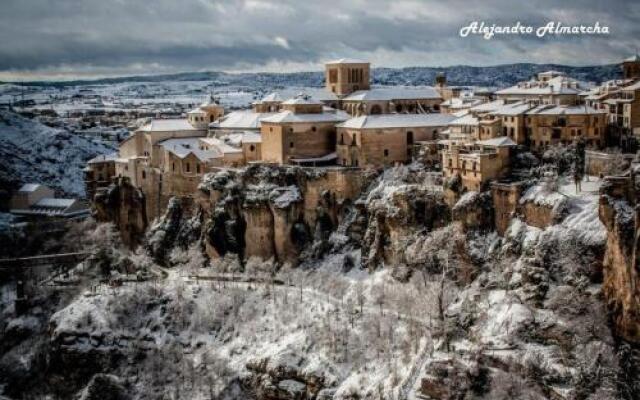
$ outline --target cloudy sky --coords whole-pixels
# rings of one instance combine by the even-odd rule
[[[319,70],[324,60],[340,57],[364,58],[371,61],[374,66],[404,66],[491,65],[516,62],[561,63],[576,65],[611,64],[634,53],[640,48],[640,0],[546,0],[538,1],[494,0],[476,1],[448,0],[184,0],[1,0],[0,8],[0,80],[52,79],[211,70],[238,71],[286,71]],[[609,27],[610,35],[593,36],[502,36],[488,41],[478,36],[460,38],[459,30],[473,21],[484,21],[488,24],[512,25],[518,21],[536,27],[555,20],[568,25],[593,25],[596,21]]]

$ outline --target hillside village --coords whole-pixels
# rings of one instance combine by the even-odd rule
[[[105,147],[81,170],[92,219],[77,202],[61,199],[45,185],[23,185],[13,198],[12,209],[82,216],[63,221],[64,229],[47,222],[7,234],[0,229],[3,252],[54,254],[60,265],[13,273],[0,269],[0,315],[0,398],[155,399],[345,400],[378,399],[493,399],[632,400],[640,396],[640,297],[637,258],[640,225],[637,152],[640,133],[640,56],[623,60],[618,78],[597,84],[584,82],[559,71],[548,70],[509,87],[492,89],[452,85],[439,73],[431,86],[374,86],[369,62],[344,58],[325,63],[324,88],[286,88],[263,94],[248,107],[227,109],[213,92],[204,103],[184,112],[154,112],[120,141],[116,153]],[[13,114],[5,123],[18,133],[21,126],[36,127]],[[24,267],[41,259],[10,259]],[[49,206],[69,203],[65,212]]]
[[[448,85],[444,75],[438,75],[434,87],[370,87],[370,64],[360,60],[340,59],[325,64],[325,88],[296,93],[284,91],[271,93],[253,103],[251,109],[226,112],[214,96],[188,113],[185,119],[155,119],[136,130],[119,145],[118,153],[89,160],[85,175],[86,192],[90,198],[107,187],[116,179],[125,179],[145,194],[147,217],[151,220],[160,215],[172,197],[192,198],[206,173],[252,165],[292,165],[315,168],[329,168],[337,174],[354,175],[350,169],[380,169],[420,160],[441,171],[446,184],[458,179],[466,191],[486,191],[492,182],[514,181],[518,156],[528,152],[540,156],[553,147],[571,145],[580,149],[584,164],[576,174],[601,176],[620,152],[633,150],[636,136],[640,134],[640,57],[634,56],[621,63],[621,78],[596,85],[579,81],[557,71],[541,72],[530,80],[493,92],[482,91],[476,92]]]

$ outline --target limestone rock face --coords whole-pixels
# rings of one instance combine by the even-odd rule
[[[281,166],[261,166],[255,165],[242,170],[223,170],[207,175],[200,186],[196,201],[203,214],[206,252],[212,257],[223,256],[228,252],[235,253],[245,260],[254,257],[265,259],[274,258],[277,262],[298,264],[300,253],[314,241],[322,249],[328,247],[322,245],[345,217],[345,211],[360,194],[368,176],[362,172],[339,169],[320,170]]]
[[[148,224],[147,220],[145,196],[141,191],[130,184],[128,180],[124,179],[120,179],[119,181],[105,189],[102,189],[96,193],[93,202],[93,213],[96,220],[102,222],[113,222],[118,228],[121,234],[123,242],[128,246],[133,247],[141,242]]]
[[[395,187],[387,187],[381,192],[372,191],[367,200],[365,209],[368,220],[367,226],[362,242],[363,253],[362,258],[362,264],[370,269],[375,269],[381,261],[388,264],[400,264],[405,262],[404,257],[406,245],[406,239],[416,232],[422,230],[429,231],[446,225],[450,219],[450,211],[441,193],[432,191],[424,186],[417,184],[413,185],[403,185]]]
[[[334,366],[324,363],[316,364],[308,362],[304,357],[296,353],[287,351],[273,355],[249,360],[246,366],[249,373],[244,380],[244,384],[254,390],[261,399],[276,400],[296,400],[325,398],[333,391],[332,387],[338,383],[336,376],[332,374]]]
[[[635,178],[631,177],[609,177],[600,190],[599,216],[608,231],[606,248],[603,263],[603,289],[613,320],[616,333],[628,341],[640,343],[640,278],[637,273],[640,266],[638,262],[640,238],[639,233],[640,217],[636,203],[635,184]]]

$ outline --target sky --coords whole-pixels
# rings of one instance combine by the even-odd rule
[[[1,0],[0,9],[0,80],[68,79],[197,71],[255,72],[288,72],[321,70],[324,61],[344,57],[366,59],[375,67],[475,65],[482,66],[521,62],[593,65],[616,63],[636,53],[640,47],[640,0],[600,0],[488,0],[482,1],[436,0],[105,0]],[[474,21],[483,22],[487,25],[511,26],[518,22],[536,28],[551,21],[570,26],[599,24],[608,27],[609,35],[550,35],[540,38],[535,35],[496,35],[489,41],[479,35],[459,36],[460,29]]]

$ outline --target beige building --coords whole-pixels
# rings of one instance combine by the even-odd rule
[[[564,106],[542,105],[534,108],[526,112],[525,117],[526,140],[529,147],[535,151],[543,151],[546,147],[559,144],[566,145],[582,141],[589,147],[599,148],[605,145],[606,123],[606,115],[604,111],[591,108],[585,105],[581,106]]]
[[[353,116],[384,114],[398,113],[411,114],[432,112],[439,111],[442,98],[439,92],[434,88],[429,86],[419,87],[408,87],[398,86],[394,87],[375,88],[368,90],[355,92],[345,97],[341,101],[341,108]]]
[[[53,198],[55,195],[54,191],[46,186],[38,184],[24,184],[12,197],[10,203],[10,209],[27,209],[41,200],[45,198]]]
[[[624,60],[622,64],[623,74],[624,79],[640,79],[640,55],[637,54]]]
[[[261,127],[261,134],[262,138],[261,149],[263,161],[281,164],[293,163],[314,165],[335,162],[335,142],[336,124],[348,120],[348,115],[341,111],[325,112],[321,103],[306,97],[298,97],[283,103],[283,111],[262,120]]]
[[[372,115],[353,118],[337,125],[337,142],[336,149],[338,165],[360,167],[371,166],[375,167],[391,165],[411,161],[414,150],[419,142],[435,140],[454,117],[446,114],[406,114]]]
[[[348,95],[359,90],[368,90],[370,87],[370,63],[359,60],[343,58],[338,60],[330,61],[325,64],[325,87],[327,91],[334,93],[339,97]]]
[[[463,187],[470,191],[482,191],[488,182],[507,176],[510,172],[512,152],[516,145],[510,138],[500,137],[467,145],[449,144],[442,152],[442,166],[444,178],[460,177]]]
[[[566,76],[563,73],[555,71],[546,71],[538,74],[537,79],[528,81],[521,82],[511,87],[496,91],[496,95],[497,99],[509,102],[525,101],[538,104],[574,105],[579,103],[580,99],[580,93],[585,91],[591,89],[592,85]]]
[[[63,198],[56,198],[53,190],[44,185],[29,183],[31,184],[25,184],[12,196],[10,204],[10,212],[14,215],[27,220],[56,219],[68,219],[83,218],[89,216],[89,208],[85,203],[77,199]]]

